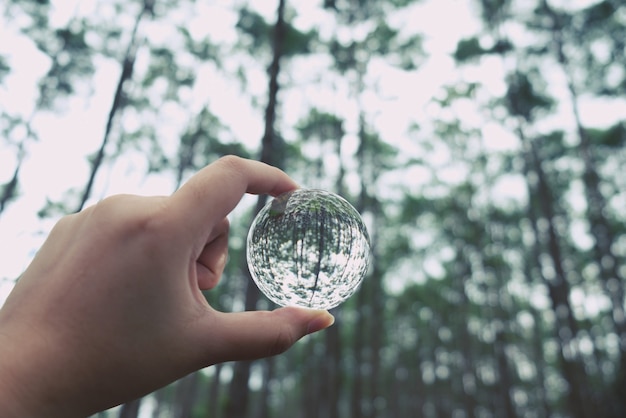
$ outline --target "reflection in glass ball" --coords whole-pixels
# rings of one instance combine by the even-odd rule
[[[330,309],[342,303],[356,291],[367,271],[370,257],[370,243],[366,228],[359,214],[346,200],[335,194],[323,190],[299,189],[281,195],[269,202],[254,219],[247,238],[247,259],[251,276],[261,291],[272,301],[282,306],[300,306],[318,309]]]

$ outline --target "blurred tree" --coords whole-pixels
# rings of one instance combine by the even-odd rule
[[[91,194],[96,175],[102,164],[105,155],[105,151],[112,131],[113,123],[117,114],[121,111],[124,105],[124,90],[125,86],[132,77],[139,42],[138,35],[138,28],[144,17],[152,13],[154,0],[145,0],[142,7],[135,20],[130,39],[126,52],[122,60],[120,75],[109,112],[103,138],[100,147],[94,156],[90,158],[91,167],[86,186],[82,192],[78,205],[75,212],[81,211]]]
[[[279,167],[283,166],[280,157],[280,144],[275,131],[275,123],[277,110],[279,83],[278,79],[284,52],[284,47],[286,36],[285,9],[285,0],[279,0],[276,13],[276,19],[271,40],[272,52],[272,60],[269,69],[269,83],[267,104],[265,110],[265,128],[261,142],[260,161]],[[233,370],[233,378],[230,384],[227,403],[224,412],[225,416],[233,416],[244,417],[248,416],[249,406],[249,382],[252,362],[248,361],[234,363]],[[253,284],[248,271],[245,257],[242,255],[238,261],[241,267],[241,271],[246,273],[243,282],[245,297],[244,307],[246,311],[256,310],[260,294],[258,288]],[[259,195],[254,213],[258,213],[266,203],[267,196]],[[272,360],[268,359],[266,386],[272,378]],[[267,414],[267,392],[261,404],[262,415]]]
[[[534,8],[521,11],[514,2],[496,1],[481,1],[481,9],[487,30],[486,35],[469,38],[459,43],[454,56],[463,63],[484,63],[489,56],[498,55],[507,74],[508,87],[504,103],[513,120],[504,122],[517,127],[515,132],[525,145],[525,175],[529,184],[530,208],[529,217],[538,245],[529,255],[539,262],[536,272],[548,289],[555,320],[555,341],[560,345],[559,354],[562,371],[568,385],[569,411],[574,416],[592,416],[600,406],[596,400],[606,398],[606,378],[592,371],[597,370],[598,354],[588,355],[582,344],[588,332],[586,318],[581,318],[571,300],[572,295],[581,285],[572,266],[576,260],[587,259],[587,255],[576,244],[572,245],[563,235],[576,216],[572,208],[563,202],[567,190],[571,190],[579,171],[585,185],[589,225],[603,224],[601,236],[605,241],[611,222],[597,213],[607,214],[606,208],[591,215],[593,202],[600,207],[607,207],[602,191],[600,172],[581,119],[577,103],[581,100],[576,80],[602,94],[608,94],[607,84],[591,75],[606,74],[601,65],[594,64],[591,44],[608,35],[608,30],[599,31],[592,26],[583,30],[580,22],[588,23],[606,19],[605,27],[610,29],[615,5],[609,2],[582,10],[582,16],[594,16],[577,19],[569,9],[550,7],[547,1],[539,1]],[[559,100],[571,101],[575,125],[562,127],[565,133],[558,131],[551,135],[536,134],[538,121],[556,107],[552,106],[553,100],[539,91],[545,92],[544,76],[554,76],[546,62],[554,62],[562,71],[570,96]],[[509,22],[514,15],[525,24],[529,35],[546,41],[521,46],[515,45],[519,38]],[[618,319],[623,308],[623,295],[617,286],[612,286],[612,294],[607,294],[613,305],[613,318],[617,310]],[[581,158],[577,161],[567,141],[572,133],[577,136]],[[499,104],[491,102],[489,106],[496,120],[504,120]],[[583,170],[563,170],[565,160],[572,164],[582,163]],[[547,403],[544,397],[544,411],[548,416],[556,405]],[[577,68],[568,65],[569,55],[576,57]],[[602,252],[597,249],[598,239],[596,235],[596,261]],[[614,272],[606,272],[604,277],[617,277]],[[541,318],[534,314],[535,324],[541,324]],[[593,42],[586,34],[587,30],[593,32]],[[611,408],[620,402],[615,400],[608,403]],[[543,375],[543,379],[550,379],[550,373]],[[580,45],[590,46],[588,50],[582,49]],[[540,347],[533,351],[540,356]],[[555,398],[548,392],[548,398]]]
[[[619,386],[624,383],[626,372],[626,346],[625,279],[619,269],[622,260],[617,257],[614,250],[616,240],[615,233],[607,216],[607,199],[602,192],[604,180],[599,173],[597,152],[588,131],[583,124],[580,107],[581,95],[587,87],[589,79],[593,80],[591,93],[611,96],[619,93],[609,87],[607,83],[615,84],[615,80],[607,79],[606,68],[618,62],[624,63],[623,42],[613,40],[624,35],[623,25],[616,24],[615,17],[619,10],[626,10],[623,5],[618,6],[609,1],[600,2],[583,10],[583,24],[577,27],[570,16],[553,8],[544,0],[537,11],[550,19],[548,29],[552,36],[551,48],[565,77],[575,123],[579,155],[583,162],[584,168],[582,176],[587,204],[587,216],[590,232],[594,240],[594,261],[599,270],[598,279],[602,281],[606,293],[612,307],[611,319],[619,341],[620,357],[615,384]],[[607,414],[617,417],[626,414],[626,402],[621,394],[617,398],[608,401]],[[594,56],[593,50],[597,42],[609,42],[615,53],[613,62]],[[573,60],[581,60],[596,76],[581,80],[575,75]],[[569,37],[578,45],[584,45],[582,57],[578,57],[566,50]],[[594,33],[593,39],[594,43],[589,43],[588,32]],[[621,85],[626,81],[626,77],[622,76]],[[604,30],[599,33],[598,26],[602,26]]]
[[[27,1],[23,2],[9,1],[6,6],[5,22],[13,21],[22,33],[31,39],[39,51],[43,53],[50,63],[45,74],[39,81],[37,101],[28,115],[11,115],[11,108],[7,106],[0,116],[5,137],[11,141],[16,151],[15,169],[9,181],[0,187],[0,215],[9,203],[17,197],[20,172],[30,143],[38,141],[39,133],[33,126],[38,112],[57,110],[54,106],[75,92],[82,79],[90,76],[93,72],[92,53],[84,38],[89,29],[84,19],[72,18],[64,28],[54,28],[49,22],[50,6],[48,2]],[[3,59],[0,63],[0,77],[10,73],[10,68]]]

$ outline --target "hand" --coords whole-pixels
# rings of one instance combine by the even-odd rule
[[[281,170],[260,163],[226,156],[202,170],[171,197],[113,196],[77,214],[65,217],[57,224],[33,261],[20,279],[0,312],[0,415],[4,417],[19,416],[76,417],[85,416],[143,395],[193,371],[219,362],[267,357],[282,352],[303,336],[330,326],[334,320],[328,312],[285,307],[271,312],[221,313],[210,307],[200,291],[216,287],[227,259],[228,223],[227,216],[245,193],[266,193],[274,196],[297,187]]]

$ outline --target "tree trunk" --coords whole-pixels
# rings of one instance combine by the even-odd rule
[[[214,373],[213,378],[209,387],[208,398],[207,402],[208,406],[207,410],[208,410],[207,418],[219,418],[219,414],[220,410],[219,406],[221,382],[220,381],[221,376],[221,372],[223,368],[223,364],[217,364],[213,367]]]
[[[260,404],[258,410],[257,418],[271,418],[271,405],[270,400],[272,392],[272,385],[271,384],[274,378],[275,372],[275,358],[267,358],[262,361],[263,371],[263,384],[260,395]]]
[[[612,304],[612,319],[614,328],[620,339],[620,350],[623,359],[626,355],[626,317],[624,309],[624,278],[619,270],[619,262],[613,250],[614,239],[613,232],[605,215],[606,201],[600,190],[601,179],[596,167],[596,163],[589,137],[582,124],[578,103],[579,97],[577,90],[571,75],[571,66],[565,51],[562,33],[564,28],[557,15],[544,0],[543,5],[552,22],[553,43],[558,62],[566,78],[579,142],[579,152],[584,165],[583,184],[584,182],[587,205],[587,214],[590,226],[590,231],[594,239],[594,255],[596,263],[601,272],[600,277],[603,282],[605,291]]]
[[[280,161],[277,161],[277,145],[275,139],[275,125],[278,89],[279,91],[278,77],[280,70],[280,62],[283,52],[283,45],[286,27],[284,17],[285,0],[280,0],[277,10],[277,19],[274,27],[273,42],[273,57],[270,69],[268,100],[265,113],[265,128],[262,143],[260,161],[273,165],[278,166]],[[248,383],[250,375],[251,361],[243,361],[234,363],[233,377],[229,389],[229,395],[224,414],[229,417],[247,417],[249,408]],[[245,310],[255,310],[259,296],[259,289],[252,284],[244,254],[240,261],[241,271],[245,272],[244,286],[245,290]],[[254,214],[259,212],[265,204],[267,197],[263,195],[259,195]]]
[[[301,366],[301,372],[299,381],[301,386],[299,404],[302,411],[298,417],[303,418],[321,418],[319,414],[319,406],[318,402],[319,398],[320,376],[319,370],[317,366],[319,360],[315,355],[315,347],[317,338],[321,335],[315,335],[306,341],[306,345],[303,349],[302,358],[306,359]]]
[[[363,348],[365,341],[366,313],[365,314],[367,300],[366,293],[367,288],[364,287],[357,292],[356,321],[354,328],[354,336],[352,350],[354,358],[354,370],[351,371],[352,389],[350,395],[350,418],[363,418],[362,408],[363,398],[364,398],[362,381],[364,377],[362,372],[365,368],[363,362]]]
[[[469,306],[470,302],[466,290],[465,281],[472,277],[472,268],[465,254],[464,245],[468,245],[460,240],[455,241],[457,255],[455,275],[459,285],[457,290],[461,296],[461,300],[458,307],[460,311],[459,317],[464,319],[458,325],[460,329],[459,336],[460,347],[463,353],[461,369],[462,376],[461,383],[463,392],[462,397],[465,413],[467,418],[475,418],[477,406],[476,395],[476,377],[474,369],[474,361],[471,335],[468,329],[468,324],[465,319],[467,319],[470,311]]]
[[[176,384],[176,393],[174,405],[175,411],[174,418],[191,418],[194,406],[197,399],[199,378],[198,372],[194,372],[179,380]]]
[[[587,205],[587,217],[590,227],[590,232],[594,239],[593,252],[594,260],[599,270],[599,277],[602,282],[604,291],[611,303],[612,313],[610,317],[619,342],[620,359],[618,366],[617,378],[614,383],[616,388],[623,387],[626,382],[626,313],[624,309],[625,297],[625,278],[619,268],[621,264],[613,249],[615,241],[614,235],[605,214],[606,200],[600,190],[601,180],[597,167],[589,137],[582,123],[578,104],[579,96],[571,74],[571,66],[565,51],[562,33],[564,28],[557,15],[544,0],[543,5],[552,21],[553,44],[558,61],[566,78],[579,142],[578,150],[584,165],[583,180]],[[626,397],[618,389],[615,394],[607,393],[608,398],[603,399],[604,409],[604,415],[620,417],[626,413]]]
[[[340,418],[340,403],[343,384],[343,378],[341,365],[342,349],[340,332],[342,328],[340,319],[338,319],[332,327],[325,331],[325,349],[326,349],[324,365],[325,375],[323,379],[326,395],[327,409],[325,417],[332,418]],[[336,318],[340,318],[340,311],[336,310],[333,314]]]
[[[500,397],[502,413],[497,413],[496,416],[502,417],[513,418],[517,417],[512,400],[512,380],[509,363],[508,362],[506,352],[506,347],[507,343],[504,331],[502,329],[498,329],[495,334],[494,349],[499,377],[498,382],[498,390],[500,393],[499,399]]]
[[[533,334],[531,343],[532,362],[536,371],[537,376],[535,382],[533,394],[536,399],[536,409],[538,418],[547,418],[552,416],[552,409],[546,395],[549,389],[546,387],[545,366],[546,366],[543,345],[543,321],[539,311],[531,306],[530,310],[533,320]],[[541,253],[538,240],[539,233],[537,229],[537,215],[530,204],[527,212],[534,238],[536,239],[530,244],[530,257],[525,257],[524,270],[525,279],[530,287],[535,285],[533,277],[542,276],[541,270],[537,263],[540,258]],[[527,190],[528,196],[532,196],[532,189],[527,182]],[[528,173],[525,173],[525,177],[528,178]],[[545,283],[545,279],[541,280]]]
[[[594,415],[589,413],[590,397],[587,389],[589,388],[582,367],[576,339],[578,328],[569,299],[570,290],[563,265],[564,260],[561,251],[557,232],[554,224],[555,212],[553,205],[553,197],[535,147],[533,141],[520,135],[525,147],[525,158],[528,172],[532,169],[536,175],[537,181],[536,194],[541,214],[547,223],[547,230],[545,240],[554,271],[554,277],[550,279],[542,275],[548,291],[556,322],[556,339],[560,346],[559,354],[563,373],[569,387],[569,410],[574,418],[590,418]],[[534,226],[535,231],[539,231],[538,227]],[[535,238],[542,241],[541,236]]]
[[[117,85],[112,104],[108,116],[104,134],[101,144],[95,155],[91,160],[91,167],[89,177],[86,185],[83,191],[78,205],[75,212],[80,212],[84,207],[87,201],[91,195],[96,175],[103,162],[107,145],[109,141],[115,117],[119,111],[123,108],[124,96],[124,87],[128,80],[132,77],[138,45],[137,34],[139,25],[146,13],[151,12],[151,1],[145,1],[144,6],[136,18],[129,44],[122,63],[122,70]]]

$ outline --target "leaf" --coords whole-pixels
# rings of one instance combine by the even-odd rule
[[[307,118],[300,122],[296,128],[300,133],[303,138],[320,137],[322,140],[333,139],[337,140],[342,138],[345,132],[343,126],[343,120],[335,115],[325,112],[313,108]]]
[[[219,55],[219,51],[218,47],[210,42],[206,39],[199,41],[194,40],[187,28],[181,27],[177,30],[182,34],[185,41],[186,50],[202,61],[216,61]],[[215,62],[218,64],[220,62]]]
[[[380,21],[373,32],[370,33],[365,43],[368,50],[380,54],[388,54],[392,49],[392,45],[397,37],[398,31],[392,28],[384,21]]]
[[[483,16],[486,21],[493,21],[498,19],[498,15],[507,2],[506,0],[481,0],[482,11]]]
[[[292,56],[298,54],[308,53],[311,49],[310,46],[313,40],[317,38],[317,33],[313,30],[306,32],[302,32],[288,24],[283,42],[283,54],[286,56]]]
[[[339,72],[343,73],[355,67],[356,63],[355,54],[356,46],[354,42],[352,42],[348,45],[343,45],[339,40],[333,39],[335,40],[330,41],[329,49],[330,55],[334,58],[335,64]]]
[[[616,9],[612,2],[608,0],[606,0],[599,3],[593,5],[581,11],[580,14],[582,15],[585,22],[585,26],[590,26],[601,25],[605,23],[616,11]]]
[[[239,18],[236,25],[236,28],[247,34],[252,41],[252,46],[254,49],[258,49],[265,45],[269,45],[269,38],[271,31],[271,26],[266,22],[262,16],[257,13],[242,8],[239,12]]]
[[[263,17],[257,13],[242,8],[239,13],[239,19],[236,25],[237,28],[249,36],[252,41],[253,48],[258,49],[272,45],[272,37],[275,26],[267,23]],[[282,54],[286,57],[309,52],[311,42],[317,38],[317,33],[313,30],[306,32],[300,31],[285,21],[285,24],[282,42]]]
[[[510,81],[506,95],[510,112],[518,116],[522,116],[529,121],[533,111],[538,108],[550,108],[553,102],[550,98],[537,92],[527,74],[518,74]]]
[[[4,57],[0,56],[0,82],[2,82],[3,78],[10,73],[11,68]]]
[[[472,37],[472,38],[460,40],[457,46],[456,50],[453,55],[456,60],[460,62],[468,61],[480,57],[487,51],[482,48],[479,41],[477,37]]]
[[[586,132],[590,139],[590,140],[599,145],[603,145],[610,148],[620,149],[626,145],[626,128],[623,123],[619,123],[606,129],[587,129]]]

